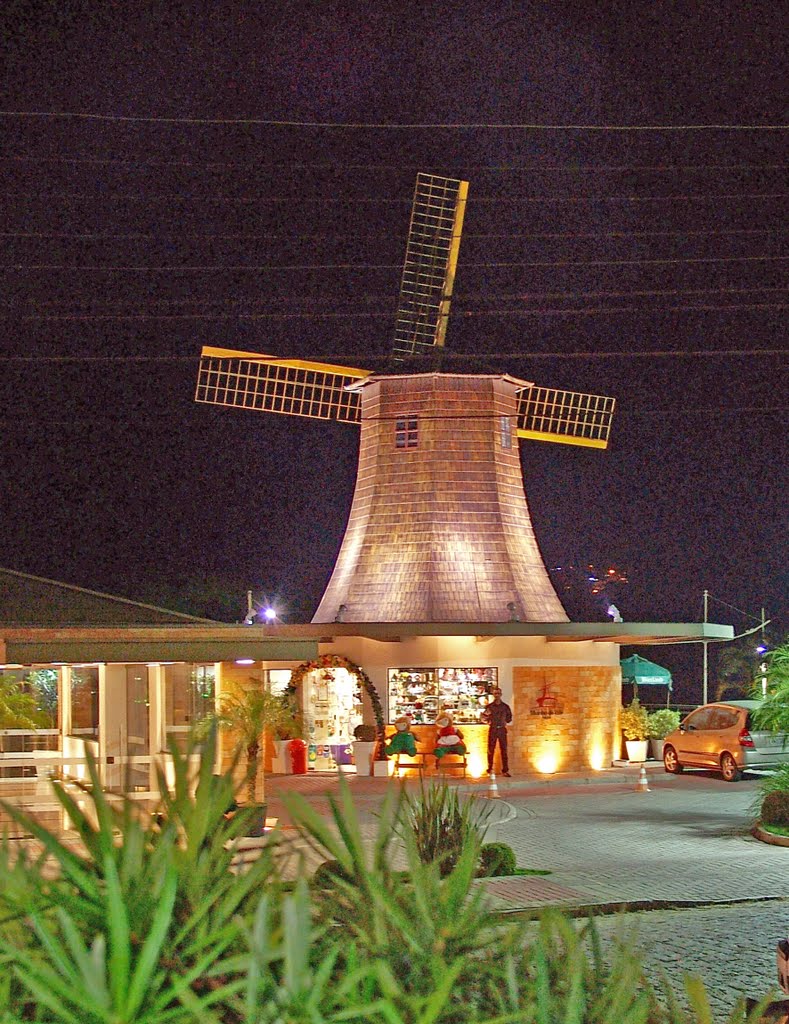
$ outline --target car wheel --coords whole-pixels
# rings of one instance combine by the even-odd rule
[[[724,781],[731,782],[736,782],[742,777],[742,773],[733,756],[729,752],[725,752],[721,755],[720,764],[721,771]]]
[[[665,771],[671,774],[680,774],[683,770],[683,766],[679,763],[676,751],[672,746],[669,745],[664,748],[663,758]]]

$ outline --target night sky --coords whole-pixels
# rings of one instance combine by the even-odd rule
[[[414,178],[418,169],[471,181],[444,369],[510,373],[545,385],[614,395],[619,403],[609,452],[523,442],[522,458],[529,502],[546,563],[612,565],[629,576],[614,598],[626,620],[698,621],[706,587],[712,619],[747,629],[761,610],[787,625],[786,215],[787,141],[781,5],[612,3],[358,4],[60,4],[10,1],[3,9],[0,138],[2,280],[0,350],[0,566],[206,613],[243,618],[246,589],[276,601],[285,621],[304,621],[315,609],[339,546],[353,492],[358,436],[355,428],[195,405],[192,401],[200,346],[208,344],[384,369],[390,345]]]

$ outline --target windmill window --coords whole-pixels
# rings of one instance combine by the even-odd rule
[[[512,443],[511,421],[509,416],[500,416],[500,429],[501,447],[504,449],[511,449]]]
[[[416,448],[418,444],[418,427],[417,416],[395,420],[395,448],[402,449]]]

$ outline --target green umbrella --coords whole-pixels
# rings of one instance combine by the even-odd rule
[[[630,683],[636,686],[647,685],[666,685],[671,692],[672,688],[672,676],[669,670],[650,661],[634,653],[634,655],[620,661],[623,683]]]

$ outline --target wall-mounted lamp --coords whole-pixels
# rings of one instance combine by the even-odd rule
[[[347,610],[347,606],[344,604],[340,604],[338,608],[336,616],[334,621],[337,623],[342,623],[344,620],[344,615]]]
[[[507,609],[510,614],[510,621],[515,622],[519,621],[519,618],[515,602],[511,601],[507,603]]]

